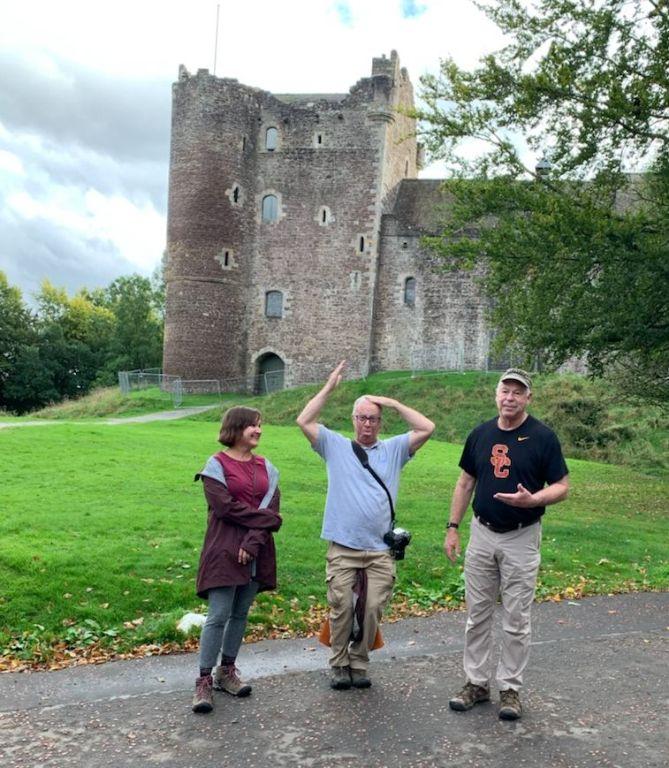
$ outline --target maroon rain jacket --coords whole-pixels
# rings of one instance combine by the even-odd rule
[[[267,507],[258,509],[235,499],[228,490],[225,484],[207,476],[197,475],[202,480],[208,507],[208,524],[200,559],[196,585],[197,595],[206,599],[209,589],[228,586],[236,586],[248,584],[253,576],[259,583],[259,591],[276,589],[276,556],[272,532],[278,531],[283,521],[279,513],[280,493],[277,487]],[[245,565],[238,562],[238,554],[241,547],[252,555],[254,560]]]

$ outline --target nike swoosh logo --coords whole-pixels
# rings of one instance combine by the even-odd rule
[[[518,436],[517,440],[520,442],[530,439],[530,437],[528,436]]]

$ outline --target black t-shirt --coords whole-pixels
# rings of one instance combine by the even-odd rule
[[[476,479],[473,508],[476,515],[498,527],[510,527],[538,520],[544,514],[545,506],[525,509],[513,507],[493,498],[494,493],[515,493],[519,482],[531,493],[535,493],[547,484],[555,483],[568,473],[558,438],[550,428],[529,414],[524,423],[515,429],[509,431],[500,429],[495,418],[480,425],[469,434],[458,466]]]

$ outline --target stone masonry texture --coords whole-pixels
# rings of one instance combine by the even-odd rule
[[[452,366],[453,353],[466,368],[482,368],[487,360],[489,335],[484,320],[485,305],[472,275],[439,272],[433,259],[420,245],[421,236],[436,230],[439,208],[446,204],[438,181],[416,179],[419,163],[414,121],[405,112],[413,106],[413,86],[395,51],[390,56],[373,59],[371,76],[362,79],[345,94],[273,94],[200,70],[193,76],[182,66],[173,89],[172,133],[169,186],[167,288],[163,372],[189,379],[220,379],[231,389],[243,389],[268,366],[282,368],[287,387],[321,379],[339,359],[347,358],[352,376],[363,376],[375,370]],[[281,291],[281,317],[266,316],[266,293]],[[415,279],[415,300],[406,302],[406,280]]]

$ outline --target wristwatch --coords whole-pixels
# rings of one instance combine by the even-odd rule
[[[449,522],[446,527],[448,529],[452,529],[450,528],[457,529],[459,528],[459,523],[453,522]]]

